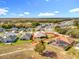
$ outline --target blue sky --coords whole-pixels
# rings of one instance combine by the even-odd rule
[[[0,0],[0,18],[4,18],[9,17],[7,18],[16,17],[20,17],[29,18],[36,17],[34,18],[39,18],[48,17],[46,18],[51,17],[79,17],[79,0]]]

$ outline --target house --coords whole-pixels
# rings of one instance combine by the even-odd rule
[[[5,43],[11,43],[16,41],[16,38],[14,37],[3,37],[1,38],[0,36],[0,42]]]
[[[35,32],[33,35],[33,39],[38,38],[47,38],[47,34],[46,36],[45,32],[41,31],[37,31],[39,32]]]
[[[40,30],[44,31],[44,29],[40,26],[38,26],[34,29],[37,31],[42,31]]]
[[[8,37],[4,38],[3,38],[2,42],[5,43],[11,43],[16,41],[16,38]]]
[[[69,45],[68,43],[61,40],[52,40],[54,41],[50,41],[49,44],[51,43],[54,47],[55,46],[59,47],[64,48]]]
[[[20,39],[21,40],[28,40],[32,39],[32,33],[26,33],[22,35]]]
[[[57,38],[49,42],[47,43],[49,44],[53,44],[51,45],[59,47],[63,49],[64,49],[69,46],[72,45],[73,45],[74,42],[72,38],[63,36],[58,36]]]
[[[29,30],[29,32],[34,30],[32,29],[34,28],[30,28],[30,27],[24,30],[28,32]]]
[[[58,26],[62,27],[60,28],[64,27],[73,26],[74,21],[72,20],[70,21],[66,21],[60,22]]]
[[[46,24],[43,23],[41,24],[40,25],[36,27],[36,31],[52,31],[52,30],[54,26],[54,24],[52,23],[44,23]]]
[[[5,30],[2,28],[0,28],[0,32],[3,32]]]
[[[23,28],[19,28],[21,29],[18,29],[18,31],[25,31],[27,29]]]
[[[4,36],[16,36],[18,34],[11,32],[5,32]]]
[[[10,32],[6,32],[6,33],[2,35],[1,42],[6,43],[11,43],[16,41],[17,39],[17,37],[15,33]]]
[[[17,33],[18,32],[18,28],[14,28],[14,27],[10,29],[12,32],[16,32]]]

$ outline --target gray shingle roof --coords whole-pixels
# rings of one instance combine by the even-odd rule
[[[32,34],[30,33],[26,33],[19,39],[24,40],[28,40],[32,38]]]

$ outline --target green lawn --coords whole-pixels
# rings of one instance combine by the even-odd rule
[[[18,40],[18,41],[13,43],[14,45],[19,44],[31,43],[33,40]]]
[[[4,32],[0,32],[0,35],[4,34]]]
[[[33,40],[19,40],[11,44],[1,43],[0,41],[0,46],[4,46],[11,45],[16,45],[20,44],[18,45],[28,43],[32,43]]]
[[[6,46],[8,44],[2,43],[0,41],[0,46]]]
[[[26,41],[20,40],[17,41],[17,42],[10,44],[0,43],[0,54],[6,53],[18,50],[18,48],[22,49],[31,47],[31,44],[29,44],[33,41],[31,40],[26,40],[28,41],[24,40]],[[29,45],[30,45],[30,46],[29,47]]]

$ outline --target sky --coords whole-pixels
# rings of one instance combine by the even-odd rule
[[[0,18],[46,18],[61,17],[79,17],[79,0],[0,0]]]

